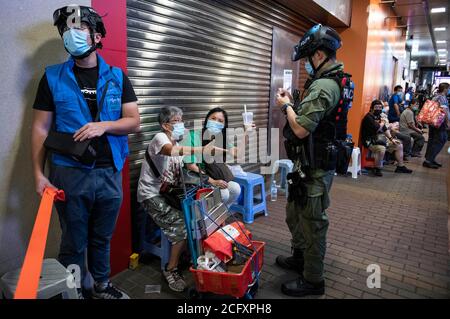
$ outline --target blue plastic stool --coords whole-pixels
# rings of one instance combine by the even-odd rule
[[[239,198],[237,203],[232,205],[230,209],[234,212],[238,212],[242,214],[244,223],[253,223],[254,219],[254,215],[263,212],[266,217],[268,214],[266,205],[265,184],[264,179],[262,175],[254,174],[248,172],[246,176],[242,175],[235,176],[233,180],[238,183],[241,187],[241,194]],[[260,203],[254,203],[254,188],[261,185],[261,199]]]
[[[271,187],[275,179],[275,175],[278,170],[280,170],[280,189],[284,191],[284,192],[287,198],[289,196],[288,195],[287,175],[292,172],[294,165],[292,161],[288,159],[284,159],[280,160],[277,160],[274,164],[271,177],[270,186]]]
[[[171,244],[168,239],[160,228],[158,228],[151,234],[145,234],[144,239],[142,245],[143,251],[154,255],[160,257],[161,261],[161,269],[164,270],[166,265],[169,261],[171,250]],[[160,245],[154,244],[152,243],[159,238],[160,240]],[[147,218],[152,218],[147,215]]]

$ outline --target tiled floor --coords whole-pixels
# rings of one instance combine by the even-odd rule
[[[407,165],[415,171],[412,175],[395,174],[393,165],[385,167],[383,178],[362,176],[355,180],[348,177],[337,177],[332,187],[332,205],[328,212],[330,223],[328,238],[328,247],[325,261],[326,295],[319,298],[450,298],[450,259],[449,252],[447,196],[446,179],[449,168],[448,157],[443,151],[438,159],[445,164],[439,171],[422,168],[420,159],[414,159]],[[255,222],[248,226],[256,240],[266,241],[264,267],[257,298],[286,298],[280,291],[280,283],[295,277],[294,273],[287,272],[277,267],[274,262],[276,255],[290,253],[290,234],[285,223],[285,198],[281,194],[277,202],[269,202],[269,217],[257,217]],[[127,270],[115,277],[112,282],[129,293],[132,298],[184,298],[185,295],[172,293],[162,279],[159,269],[159,259],[155,258],[149,265],[142,265],[135,271]],[[366,282],[369,274],[366,270],[369,264],[378,264],[381,268],[381,289],[368,289]],[[145,285],[162,285],[161,294],[144,294]]]

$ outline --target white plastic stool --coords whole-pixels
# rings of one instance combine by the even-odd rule
[[[272,169],[272,173],[270,185],[271,186],[275,177],[276,172],[277,172],[279,168],[281,170],[280,175],[281,178],[280,183],[280,189],[284,191],[287,198],[288,194],[287,175],[287,174],[292,172],[294,165],[292,161],[288,159],[284,159],[280,160],[276,160]]]
[[[73,276],[68,270],[55,259],[44,259],[37,294],[37,299],[49,299],[58,295],[61,293],[64,299],[78,299],[78,295]],[[0,280],[0,288],[5,299],[13,299],[21,269],[16,269],[3,275]],[[73,284],[70,289],[68,283]]]
[[[359,147],[354,147],[353,151],[352,152],[351,162],[348,168],[348,172],[351,172],[352,174],[352,178],[357,179],[358,174],[361,174],[361,153]]]

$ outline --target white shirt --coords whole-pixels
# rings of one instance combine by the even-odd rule
[[[155,176],[150,166],[144,158],[141,169],[137,192],[137,199],[140,203],[146,200],[159,195],[160,188],[164,181],[165,182],[171,184],[175,184],[179,179],[183,156],[168,156],[160,154],[163,147],[168,144],[173,144],[165,133],[162,132],[155,135],[148,146],[147,150],[158,171],[162,175],[158,178]]]

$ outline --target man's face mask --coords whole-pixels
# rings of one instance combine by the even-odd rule
[[[74,29],[70,29],[65,31],[63,35],[64,45],[67,51],[74,57],[82,56],[84,54],[91,48],[88,43],[88,38],[89,34],[81,30]]]
[[[309,61],[306,61],[305,64],[305,69],[307,73],[311,76],[315,75],[314,74],[314,70],[312,66]]]

